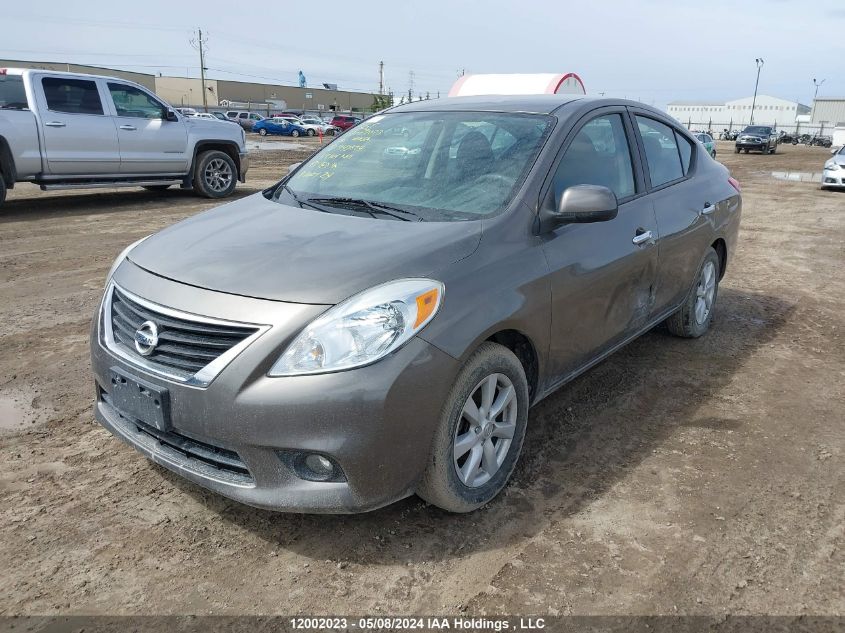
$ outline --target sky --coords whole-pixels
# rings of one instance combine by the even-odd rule
[[[755,58],[764,58],[758,93],[812,104],[814,80],[823,81],[818,96],[845,96],[845,77],[841,60],[845,58],[845,2],[841,0],[700,0],[694,3],[681,0],[505,1],[419,0],[412,2],[263,2],[257,3],[179,0],[146,0],[135,7],[113,0],[40,0],[36,3],[11,3],[0,13],[0,58],[85,64],[173,76],[199,76],[199,57],[191,43],[200,27],[207,42],[206,64],[209,78],[296,84],[300,68],[312,87],[328,81],[348,90],[377,91],[379,63],[384,60],[386,84],[395,94],[407,93],[413,72],[413,94],[445,95],[459,73],[577,72],[590,93],[634,99],[661,107],[674,100],[728,100],[752,95],[757,71]]]

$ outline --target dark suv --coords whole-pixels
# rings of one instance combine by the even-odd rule
[[[747,126],[739,135],[736,140],[735,148],[735,152],[739,154],[742,149],[747,153],[751,150],[755,151],[759,151],[764,154],[776,154],[778,139],[777,135],[772,127],[766,126]]]
[[[362,119],[358,117],[351,116],[345,115],[339,115],[334,117],[331,122],[331,125],[336,127],[343,131],[351,128],[360,123]]]

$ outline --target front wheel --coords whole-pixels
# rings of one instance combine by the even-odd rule
[[[741,149],[738,147],[735,148],[735,153],[738,154],[740,153]]]
[[[2,170],[0,170],[0,205],[2,205],[5,200],[7,187],[3,176],[2,175]]]
[[[427,467],[416,493],[430,503],[450,512],[470,512],[489,502],[504,488],[514,469],[521,450],[527,424],[529,399],[528,383],[521,363],[510,350],[496,343],[485,342],[468,360],[458,375],[442,410]]]
[[[235,190],[237,170],[235,163],[229,155],[221,151],[211,150],[201,153],[197,158],[194,176],[194,191],[199,195],[210,198],[222,198],[231,194]]]
[[[690,338],[696,338],[701,336],[709,329],[718,292],[718,286],[720,274],[720,263],[718,255],[711,246],[707,251],[702,263],[699,267],[692,291],[680,309],[666,320],[666,325],[671,333],[681,337]]]

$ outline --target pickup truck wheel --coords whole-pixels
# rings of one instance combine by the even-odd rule
[[[773,155],[776,154],[777,150],[777,146],[775,144],[775,146],[771,148],[770,153],[771,154]]]
[[[496,343],[485,342],[469,359],[459,373],[443,406],[427,466],[417,490],[418,495],[430,503],[450,512],[470,512],[491,501],[505,486],[513,471],[520,453],[527,424],[529,397],[527,380],[521,363],[510,350]]]
[[[5,180],[0,173],[0,205],[2,205],[5,200],[6,196],[6,187]]]
[[[738,147],[735,148],[735,153],[738,154],[740,153],[741,149]]]
[[[149,186],[143,186],[142,188],[149,191],[164,191],[170,188],[171,185],[151,185]]]
[[[210,198],[221,198],[229,195],[235,190],[237,173],[235,163],[229,155],[221,151],[211,150],[201,153],[198,157],[196,164],[194,178],[194,191],[199,195]]]
[[[707,251],[698,271],[692,290],[681,308],[666,320],[666,324],[670,332],[675,335],[686,338],[696,338],[702,336],[708,329],[712,320],[713,310],[717,297],[720,272],[720,261],[716,252],[711,246]]]

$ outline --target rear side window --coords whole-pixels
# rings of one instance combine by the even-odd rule
[[[684,172],[674,131],[669,126],[649,118],[638,116],[636,118],[646,155],[648,169],[653,187],[657,187],[683,177]]]
[[[630,149],[621,115],[617,114],[598,116],[583,126],[567,149],[555,173],[554,184],[556,200],[560,199],[567,187],[584,184],[605,186],[615,193],[619,200],[634,195],[635,189],[632,163]]]
[[[28,109],[28,104],[22,77],[19,75],[12,75],[0,74],[0,109],[13,110],[19,110]]]
[[[693,147],[688,140],[676,131],[675,134],[677,144],[682,164],[683,174],[685,175],[688,173],[690,166]]]
[[[95,81],[65,78],[56,78],[46,77],[41,80],[49,111],[79,114],[104,115],[102,104]]]

